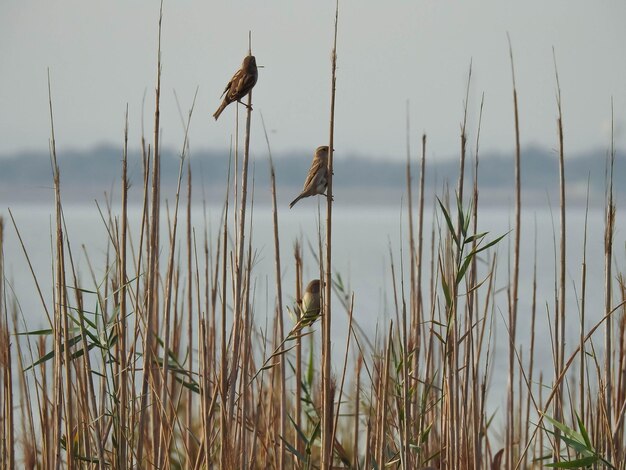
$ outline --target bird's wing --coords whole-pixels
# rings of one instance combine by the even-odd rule
[[[315,158],[312,164],[304,184],[303,193],[313,189],[317,187],[319,180],[327,173],[326,160],[319,158]]]
[[[233,77],[233,86],[231,94],[234,100],[240,99],[248,93],[256,83],[257,77],[256,75],[245,73],[240,70],[241,74],[237,78]]]
[[[238,69],[227,84],[222,95],[223,96],[226,94],[227,97],[232,96],[237,87],[243,73],[241,69]]]

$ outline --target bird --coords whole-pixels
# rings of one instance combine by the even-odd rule
[[[216,121],[224,109],[231,103],[236,101],[248,107],[248,105],[241,103],[241,99],[250,92],[257,82],[258,76],[258,71],[255,56],[249,55],[244,58],[240,68],[233,76],[226,86],[222,94],[223,100],[219,107],[213,115]]]
[[[298,323],[299,329],[313,324],[318,317],[320,312],[320,291],[321,283],[319,279],[315,279],[310,281],[306,288],[301,302],[300,313],[300,317]]]
[[[300,199],[319,194],[324,194],[327,188],[328,180],[328,170],[327,166],[329,147],[327,146],[321,146],[316,149],[313,160],[305,181],[302,192],[291,202],[289,207],[292,208]]]

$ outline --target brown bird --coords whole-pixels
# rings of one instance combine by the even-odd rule
[[[306,288],[302,299],[300,317],[298,323],[299,328],[313,324],[318,317],[320,312],[320,293],[321,283],[319,279],[311,280]]]
[[[226,86],[222,94],[223,100],[221,104],[213,116],[216,121],[224,109],[231,103],[237,101],[247,107],[249,106],[241,102],[241,99],[248,94],[255,85],[258,77],[258,72],[255,57],[251,55],[247,55],[244,59],[241,67],[233,76]]]
[[[316,149],[312,163],[306,178],[302,192],[290,204],[291,209],[300,199],[319,194],[324,194],[327,188],[328,178],[328,171],[327,167],[329,147],[327,146],[321,146]]]

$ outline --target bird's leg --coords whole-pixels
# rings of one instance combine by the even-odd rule
[[[244,106],[251,111],[253,110],[252,106],[242,102],[243,101],[237,100],[238,103]]]
[[[328,198],[328,193],[324,193],[323,195]],[[331,199],[331,201],[335,202],[334,201],[334,196],[332,196]]]

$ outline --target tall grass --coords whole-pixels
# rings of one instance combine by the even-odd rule
[[[281,255],[280,205],[269,141],[266,133],[271,175],[275,294],[265,312],[259,312],[257,279],[271,275],[255,271],[253,178],[249,178],[252,95],[248,96],[243,137],[235,133],[234,175],[229,174],[218,227],[209,227],[207,219],[193,220],[192,173],[187,132],[195,109],[192,103],[185,126],[175,197],[164,208],[160,172],[160,103],[161,99],[160,16],[153,137],[150,145],[142,135],[142,207],[136,220],[129,213],[128,112],[125,118],[118,214],[109,199],[102,213],[102,230],[107,236],[105,266],[90,267],[87,281],[75,266],[76,249],[65,226],[62,192],[63,171],[56,154],[52,84],[50,88],[51,163],[55,200],[51,241],[53,285],[42,286],[33,269],[29,252],[11,212],[12,231],[0,220],[0,248],[6,236],[17,236],[49,325],[37,331],[26,325],[18,303],[21,293],[10,290],[0,249],[0,468],[348,468],[459,469],[542,468],[549,465],[626,469],[624,426],[626,339],[625,283],[615,275],[613,247],[615,212],[612,176],[615,152],[611,149],[607,173],[604,292],[603,318],[591,327],[586,320],[586,237],[582,255],[580,298],[580,338],[568,345],[564,325],[576,315],[575,306],[565,303],[566,242],[565,139],[558,74],[557,122],[561,224],[553,309],[554,329],[542,334],[536,326],[537,294],[536,254],[529,311],[518,305],[520,265],[532,263],[521,254],[520,241],[529,231],[521,228],[521,160],[517,87],[513,73],[513,117],[515,140],[514,226],[510,234],[488,234],[481,231],[479,140],[484,98],[480,105],[472,171],[473,189],[466,186],[470,66],[460,140],[459,180],[455,190],[426,194],[427,139],[422,135],[418,169],[411,151],[412,136],[407,112],[407,238],[401,242],[399,265],[390,258],[391,291],[386,294],[394,300],[395,319],[382,323],[374,338],[364,335],[355,297],[332,264],[333,184],[334,109],[337,62],[337,8],[331,68],[331,89],[329,181],[325,227],[310,227],[310,233],[325,231],[325,243],[295,240],[293,261]],[[324,283],[321,320],[305,326],[297,318],[305,272],[319,272]],[[504,316],[508,349],[506,370],[494,370],[495,324]],[[490,415],[493,374],[507,377],[506,409]],[[554,371],[541,369],[536,362],[535,344],[553,341]],[[511,277],[496,278],[506,238],[513,238]],[[344,342],[332,343],[333,318],[345,314],[349,322]],[[518,315],[530,316],[529,344],[520,344],[517,334]],[[294,287],[283,284],[283,271],[293,264],[296,282]],[[424,209],[431,206],[434,214],[429,247]],[[605,331],[604,351],[597,351],[593,335],[599,328]],[[186,203],[186,225],[180,230],[179,205]],[[496,292],[504,288],[509,293],[504,309]],[[417,201],[413,202],[415,170],[419,175]],[[331,362],[331,351],[341,351],[341,363]],[[295,293],[296,305],[287,305],[287,290]],[[239,165],[239,141],[243,139],[243,161]],[[52,302],[45,301],[44,290],[53,292]],[[550,236],[537,229],[534,238]]]

